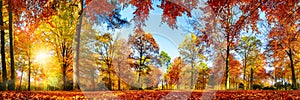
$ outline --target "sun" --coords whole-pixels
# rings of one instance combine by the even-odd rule
[[[35,58],[36,62],[43,64],[45,64],[49,57],[49,54],[45,52],[39,52],[36,56]]]

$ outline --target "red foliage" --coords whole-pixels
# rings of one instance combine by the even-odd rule
[[[99,15],[103,14],[106,15],[110,15],[116,7],[117,6],[115,6],[106,0],[92,0],[91,2],[90,0],[88,4],[87,2],[87,6],[84,10],[86,15],[84,16],[88,16],[91,17],[92,20],[96,20],[96,16]]]
[[[162,0],[161,6],[159,6],[163,9],[162,22],[168,23],[167,24],[172,28],[177,28],[176,24],[176,20],[177,16],[182,16],[183,13],[187,13],[187,16],[191,17],[191,10],[195,7],[197,6],[198,1],[196,0],[183,0],[185,1],[181,0],[172,1],[166,0]]]
[[[253,100],[264,99],[269,100],[273,99],[296,100],[300,99],[300,91],[266,91],[256,90],[242,91],[238,90],[228,91],[212,91],[214,90],[208,91],[192,91],[194,92],[186,91],[168,91],[170,90],[162,91],[155,91],[149,90],[151,91],[106,91],[84,92],[77,92],[55,91],[46,91],[48,92],[42,91],[1,91],[0,94],[0,98],[3,99],[26,99],[37,100],[41,99],[45,100],[68,99],[79,100],[96,99],[127,99],[132,100],[141,99],[145,100],[152,99],[187,99],[187,98],[192,100],[209,99],[217,100],[224,99],[249,99]]]
[[[137,8],[135,12],[132,14],[135,14],[134,19],[136,26],[145,26],[145,19],[146,21],[149,15],[150,11],[150,10],[154,9],[152,7],[152,1],[150,0],[130,0],[132,1],[128,2]]]
[[[45,20],[49,20],[53,15],[57,14],[57,12],[55,9],[55,7],[58,2],[52,2],[49,0],[14,0],[12,3],[13,11],[12,11],[16,17],[14,18],[16,19],[15,23],[18,25],[25,25],[23,26],[16,26],[19,27],[26,27],[32,31],[29,32],[32,32],[39,26],[41,21]],[[25,23],[27,24],[24,24]]]

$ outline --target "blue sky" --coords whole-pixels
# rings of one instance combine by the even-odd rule
[[[167,24],[163,23],[161,23],[161,19],[162,11],[161,9],[156,7],[157,6],[153,6],[154,10],[151,10],[147,21],[145,22],[146,26],[144,27],[143,28],[145,32],[147,32],[152,33],[152,34],[156,41],[159,45],[160,49],[160,51],[166,51],[172,59],[172,60],[180,55],[177,48],[183,40],[186,33],[183,31],[179,29],[171,29]],[[134,7],[130,6],[121,11],[122,18],[127,18],[125,19],[129,20],[133,18],[132,12],[133,13],[135,9]],[[133,29],[134,25],[132,21],[130,27],[125,27],[120,30],[121,36],[123,38],[128,38],[128,35],[133,33]]]
[[[188,18],[184,13],[182,17],[177,17],[177,21],[178,29],[171,29],[166,23],[162,23],[161,21],[162,9],[157,7],[154,3],[153,7],[153,10],[150,10],[150,13],[147,21],[145,22],[146,26],[144,27],[143,28],[145,32],[148,32],[153,34],[153,36],[160,47],[160,51],[162,50],[167,52],[172,59],[172,60],[176,57],[180,56],[178,49],[177,49],[184,39],[185,35],[190,33],[187,30],[191,31],[192,29],[187,24],[186,19]],[[127,7],[120,12],[121,16],[122,19],[126,19],[130,21],[133,17],[133,13],[135,10],[135,6],[134,8],[131,4],[129,7]],[[131,21],[131,25],[127,27],[124,27],[117,31],[121,34],[121,38],[123,38],[127,39],[129,35],[133,33],[133,29],[134,25],[133,21]],[[260,17],[263,21],[258,22],[258,27],[259,31],[266,31],[266,29],[270,29],[266,22],[266,18],[264,13],[260,12]],[[267,42],[267,38],[268,37],[262,36],[266,34],[261,34],[257,35],[250,30],[249,31],[249,32],[242,31],[242,36],[247,36],[251,35],[252,36],[256,35],[260,40],[262,40],[264,46],[265,46]],[[236,8],[234,8],[235,12],[237,12],[237,17],[234,19],[238,19],[236,18],[242,14],[238,13],[240,11],[237,6]],[[197,10],[193,10],[191,14],[196,14],[201,16],[201,11],[200,14]],[[211,67],[213,66],[211,61],[209,61],[207,65]],[[241,61],[243,61],[241,57],[237,55],[236,57]],[[202,5],[203,7],[203,3],[199,3]],[[264,52],[264,49],[260,50]]]

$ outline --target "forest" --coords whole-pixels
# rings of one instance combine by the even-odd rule
[[[35,98],[34,95],[49,95],[56,99],[55,95],[62,99],[60,93],[71,96],[76,99],[88,99],[79,96],[96,95],[93,91],[99,91],[104,98],[114,99],[110,94],[116,95],[123,99],[127,97],[140,98],[142,95],[157,99],[169,94],[173,91],[184,91],[177,94],[189,93],[191,98],[196,98],[201,95],[215,95],[214,99],[235,98],[242,97],[248,94],[242,91],[247,91],[251,94],[258,93],[252,98],[261,97],[269,98],[265,95],[277,94],[273,98],[284,96],[295,97],[299,98],[300,80],[300,0],[167,0],[0,0],[1,55],[0,88],[1,97],[5,98],[14,97],[10,94],[27,95],[23,99]],[[186,97],[172,97],[170,98],[186,99]],[[263,93],[259,90],[272,90]],[[169,42],[173,45],[164,45]],[[15,94],[11,91],[20,91]],[[84,94],[77,91],[86,91]],[[187,91],[199,91],[197,92],[185,92]],[[228,92],[233,93],[228,96]],[[293,90],[292,92],[286,90]]]

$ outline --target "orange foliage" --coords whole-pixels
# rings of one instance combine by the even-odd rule
[[[184,61],[179,57],[176,57],[173,61],[170,67],[169,67],[167,76],[168,78],[168,82],[170,85],[177,84],[179,83],[177,83],[179,80],[182,69],[185,65]]]
[[[229,58],[230,60],[229,64],[230,68],[230,72],[233,79],[236,80],[238,79],[241,74],[241,66],[242,68],[241,64],[242,65],[240,61],[235,58],[234,58],[233,54],[230,54]]]

